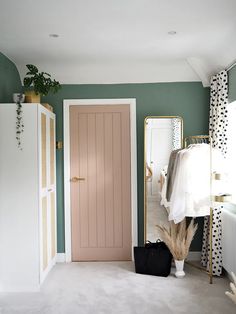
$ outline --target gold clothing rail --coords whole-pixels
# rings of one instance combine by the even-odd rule
[[[197,135],[195,136],[188,136],[184,138],[184,147],[186,148],[188,145],[193,144],[206,143],[210,143],[210,139],[209,135]]]

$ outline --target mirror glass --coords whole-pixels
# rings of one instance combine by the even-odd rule
[[[158,231],[156,227],[157,224],[166,224],[168,221],[168,208],[164,207],[162,193],[164,191],[163,186],[165,183],[166,174],[169,160],[170,153],[174,150],[181,148],[183,141],[183,125],[182,118],[173,116],[165,117],[157,117],[146,117],[144,126],[145,128],[144,141],[145,141],[144,145],[145,149],[144,156],[144,209],[145,213],[144,222],[144,242],[148,241],[155,242],[158,238]]]

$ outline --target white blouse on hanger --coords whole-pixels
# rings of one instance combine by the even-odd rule
[[[210,163],[210,145],[206,144],[194,144],[185,149],[181,150],[178,154],[175,166],[177,168],[169,205],[170,212],[169,216],[169,220],[174,220],[175,224],[181,221],[186,217],[196,217],[205,216],[210,214],[211,199],[210,182],[210,174],[211,170]],[[214,162],[213,167],[214,171],[222,172],[224,161],[223,157],[219,151],[215,149],[212,149],[212,157]]]

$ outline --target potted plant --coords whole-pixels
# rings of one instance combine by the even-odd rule
[[[56,93],[61,87],[60,83],[54,79],[51,78],[51,75],[46,72],[39,72],[38,68],[35,65],[29,64],[26,65],[29,71],[26,74],[25,78],[24,79],[24,86],[27,87],[33,87],[33,92],[32,90],[28,91],[25,92],[25,101],[28,102],[35,102],[40,103],[40,95],[44,96],[48,95],[49,92]]]
[[[192,219],[187,228],[186,224],[186,219],[177,224],[172,221],[170,223],[169,229],[163,226],[156,225],[159,230],[160,236],[167,246],[172,254],[175,261],[176,271],[175,275],[177,278],[181,278],[185,276],[184,267],[184,261],[187,256],[189,252],[190,245],[196,232],[198,225],[194,223],[194,219]]]

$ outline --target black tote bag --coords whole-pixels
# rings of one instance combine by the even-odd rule
[[[164,242],[159,241],[155,243],[148,242],[144,247],[134,247],[134,251],[135,269],[136,273],[167,277],[170,273],[172,260],[172,255]]]

